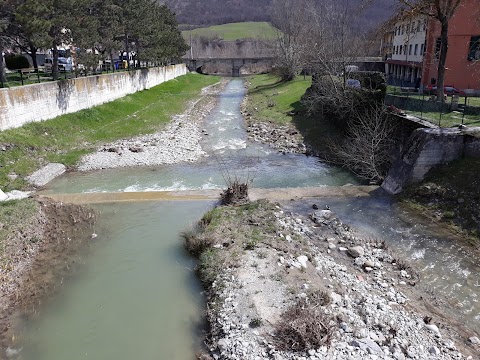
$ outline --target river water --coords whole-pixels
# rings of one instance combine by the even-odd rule
[[[196,263],[183,251],[180,232],[196,222],[214,203],[206,201],[180,201],[176,202],[150,202],[94,205],[98,212],[97,235],[81,270],[65,283],[57,296],[40,310],[38,317],[18,325],[23,345],[22,358],[30,360],[122,359],[194,359],[194,350],[200,346],[199,333],[203,301],[201,286],[192,270]],[[358,183],[348,172],[303,155],[283,155],[266,146],[249,143],[240,110],[245,91],[241,80],[232,80],[221,94],[218,106],[206,120],[204,148],[209,155],[193,164],[179,164],[145,168],[103,170],[93,172],[68,174],[54,181],[49,187],[48,192],[59,193],[181,190],[194,189],[219,189],[225,187],[225,178],[236,178],[250,182],[252,186],[266,188],[340,185]],[[381,236],[420,265],[424,279],[453,299],[460,311],[471,324],[478,323],[480,311],[477,296],[479,263],[469,260],[465,250],[429,229],[409,223],[387,197],[362,199],[328,199],[330,206],[342,217],[366,231]]]

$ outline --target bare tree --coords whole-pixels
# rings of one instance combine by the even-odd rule
[[[391,158],[392,150],[395,144],[394,139],[394,134],[395,128],[392,121],[388,121],[389,112],[381,105],[375,105],[364,111],[359,111],[353,120],[348,123],[347,127],[346,136],[341,144],[331,144],[332,148],[339,158],[342,163],[361,178],[377,182],[383,180],[391,163]]]
[[[297,74],[305,65],[305,52],[308,44],[307,37],[309,31],[313,23],[312,15],[311,11],[313,4],[311,0],[272,0],[271,11],[272,25],[277,29],[276,34],[276,62],[275,67],[282,80],[287,81],[293,80]]]
[[[440,36],[440,48],[438,62],[437,89],[437,101],[445,102],[443,94],[446,65],[446,61],[448,50],[448,39],[449,23],[463,0],[399,0],[401,4],[406,5],[409,11],[415,14],[421,14],[439,21],[441,27]]]

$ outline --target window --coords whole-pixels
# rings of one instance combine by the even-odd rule
[[[401,55],[402,54],[403,46],[404,45],[400,45],[400,49],[399,54]]]
[[[412,44],[410,44],[409,47],[409,55],[412,55]]]
[[[406,27],[406,34],[407,32],[407,35],[410,30],[410,24],[407,24]]]
[[[415,27],[416,23],[414,20],[413,23],[411,25],[411,32],[414,33],[415,33]]]
[[[414,51],[414,55],[417,55],[418,53],[418,44],[415,44]]]
[[[420,53],[420,55],[424,55],[424,44],[421,44]]]
[[[403,36],[405,29],[405,25],[402,25],[401,28],[401,33]]]
[[[417,24],[417,32],[420,32],[421,30],[421,21],[419,20]]]
[[[468,58],[469,61],[473,61],[480,60],[480,35],[476,36],[472,36],[470,42]]]
[[[407,45],[404,46],[404,50],[403,54],[406,55],[407,53]]]
[[[426,31],[427,21],[425,18],[423,25],[423,31]]]

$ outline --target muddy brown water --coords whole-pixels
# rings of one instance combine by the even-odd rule
[[[193,359],[195,350],[201,345],[202,312],[204,306],[201,285],[194,273],[195,261],[184,252],[180,236],[181,231],[186,229],[216,204],[214,200],[188,199],[173,202],[166,198],[155,201],[139,201],[109,202],[91,205],[99,212],[95,231],[97,235],[92,241],[84,266],[64,284],[54,299],[38,309],[38,317],[17,324],[18,336],[14,350],[22,349],[17,357],[25,360],[126,359]],[[137,193],[153,191],[218,190],[225,186],[224,178],[231,176],[246,180],[254,187],[271,188],[338,186],[358,183],[353,176],[341,169],[302,155],[283,155],[265,146],[248,143],[239,108],[245,93],[242,80],[232,80],[221,94],[218,106],[208,118],[204,128],[208,134],[203,144],[209,155],[194,164],[179,164],[145,168],[117,169],[67,174],[50,184],[46,192],[52,194],[111,193]],[[422,266],[432,269],[427,280],[437,285],[435,278],[451,277],[450,284],[460,282],[462,291],[466,291],[464,276],[470,282],[479,268],[469,264],[449,268],[441,265],[454,249],[430,247],[423,252],[421,239],[423,230],[412,225],[399,225],[394,221],[384,225],[376,219],[387,215],[396,220],[395,210],[372,197],[366,197],[366,203],[358,203],[356,199],[347,198],[331,207],[358,225],[369,225],[369,230],[383,232],[400,248],[413,254],[424,254]],[[477,288],[474,282],[470,291],[458,298],[470,300],[464,309],[474,308],[464,316],[475,321]],[[408,235],[408,241],[395,240],[394,233]],[[370,207],[373,211],[364,217],[356,215],[364,214],[362,206]],[[420,232],[418,236],[411,232],[416,229]],[[143,194],[133,198],[142,199]],[[355,206],[356,211],[347,211]]]

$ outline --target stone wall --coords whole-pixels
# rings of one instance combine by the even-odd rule
[[[407,186],[413,183],[420,182],[432,167],[459,159],[464,156],[469,156],[480,157],[480,128],[472,128],[460,129],[453,128],[449,129],[418,129],[413,132],[404,149],[402,154],[393,165],[381,187],[391,194],[399,193]]]
[[[0,130],[19,127],[27,123],[41,121],[54,118],[60,115],[71,113],[109,102],[127,95],[150,88],[187,73],[187,68],[185,64],[180,64],[165,67],[144,69],[130,72],[119,72],[110,74],[76,78],[78,79],[63,80],[11,88],[0,89]]]

